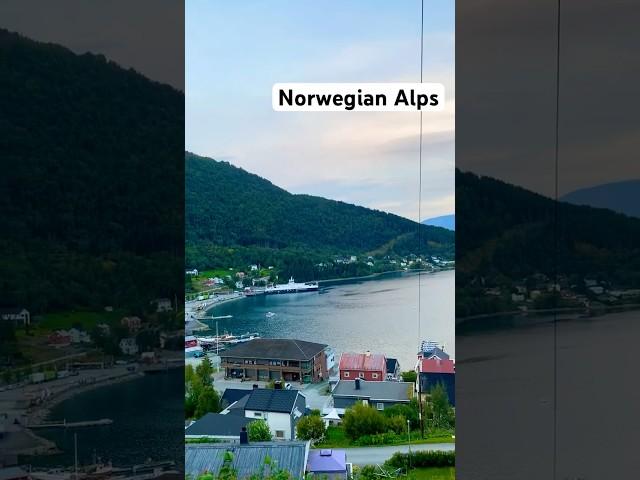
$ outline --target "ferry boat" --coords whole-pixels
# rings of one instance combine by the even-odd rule
[[[291,277],[287,284],[278,284],[266,287],[264,293],[268,295],[271,294],[297,293],[312,292],[319,290],[319,286],[317,282],[296,283],[293,277]]]

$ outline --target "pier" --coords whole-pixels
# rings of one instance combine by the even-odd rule
[[[44,428],[76,428],[96,426],[101,426],[113,424],[113,420],[105,418],[103,419],[82,421],[72,422],[67,422],[66,419],[60,420],[44,421],[34,424],[27,425],[27,427],[31,429]]]

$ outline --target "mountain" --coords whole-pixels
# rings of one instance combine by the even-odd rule
[[[584,279],[591,278],[617,289],[640,289],[640,220],[604,209],[558,202],[520,187],[491,178],[456,170],[456,213],[460,220],[456,234],[456,316],[461,317],[504,310],[513,310],[510,295],[516,285],[528,285],[530,289],[541,282],[540,278],[559,279],[564,289],[575,289],[574,293],[584,294]],[[502,297],[488,295],[483,298],[477,293],[493,287],[503,292]],[[546,292],[549,286],[543,282],[537,288]]]
[[[422,224],[444,228],[450,230],[455,231],[455,214],[449,214],[451,215],[446,215],[434,217],[427,219],[423,220]]]
[[[0,87],[5,93],[0,110],[0,217],[3,225],[0,246],[0,304],[26,306],[32,313],[109,305],[133,308],[159,296],[172,297],[182,291],[183,237],[183,153],[184,95],[173,88],[151,81],[132,70],[126,70],[98,55],[88,54],[78,55],[60,46],[33,41],[5,30],[0,30]]]
[[[577,190],[563,196],[561,200],[578,205],[586,205],[601,208],[606,208],[628,216],[640,218],[640,180],[632,180],[628,181],[615,182]]]
[[[186,214],[187,264],[198,268],[227,266],[231,263],[243,268],[250,263],[266,264],[323,261],[333,255],[372,255],[381,256],[391,254],[405,255],[419,252],[452,258],[454,253],[454,233],[441,228],[421,226],[422,247],[418,246],[418,224],[399,216],[346,203],[308,195],[294,195],[258,176],[224,162],[198,156],[187,152],[185,156],[186,167]]]

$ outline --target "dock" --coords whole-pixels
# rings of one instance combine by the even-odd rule
[[[82,421],[72,422],[67,422],[66,419],[60,420],[46,421],[42,421],[36,424],[31,424],[26,427],[31,429],[44,428],[76,428],[109,425],[113,423],[113,419],[102,418],[104,419]]]

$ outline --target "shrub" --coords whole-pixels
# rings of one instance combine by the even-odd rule
[[[264,420],[257,420],[249,423],[247,428],[250,441],[272,441],[272,434],[268,425]]]
[[[455,466],[455,451],[417,451],[410,454],[406,453],[396,452],[390,459],[385,462],[385,467],[396,468],[405,468],[408,464],[409,455],[412,457],[410,463],[413,468],[432,467],[451,467]]]
[[[402,439],[399,436],[392,432],[386,432],[373,435],[365,435],[352,442],[356,445],[361,446],[388,445],[399,443]]]
[[[321,416],[312,415],[310,416],[305,416],[299,420],[296,427],[297,437],[303,440],[315,440],[313,441],[321,440],[325,434],[325,426]]]
[[[343,426],[346,434],[350,439],[355,440],[366,435],[373,435],[386,432],[386,418],[378,411],[372,407],[361,404],[358,404],[346,410],[343,420]]]
[[[407,430],[407,422],[404,416],[400,415],[394,415],[387,418],[386,421],[387,429],[399,435],[404,434]]]
[[[417,377],[417,373],[415,371],[411,370],[409,371],[403,372],[401,373],[402,379],[404,382],[408,382],[412,383],[416,382]]]

